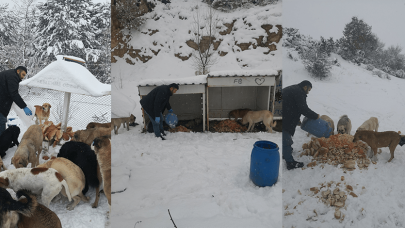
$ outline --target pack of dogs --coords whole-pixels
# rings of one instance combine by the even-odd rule
[[[16,169],[8,169],[0,158],[0,228],[19,227],[57,228],[62,227],[58,216],[48,208],[51,203],[62,202],[61,199],[66,199],[70,202],[66,206],[66,210],[73,210],[81,201],[89,203],[90,199],[86,194],[90,188],[95,189],[96,195],[92,208],[98,207],[100,195],[100,188],[102,188],[111,209],[111,132],[114,126],[117,131],[121,123],[126,127],[136,120],[134,116],[112,121],[114,123],[89,123],[85,129],[72,132],[71,140],[64,143],[59,150],[57,157],[53,156],[43,164],[39,163],[44,137],[42,126],[48,121],[51,105],[46,103],[42,106],[36,106],[35,114],[37,118],[36,125],[31,125],[24,133],[19,143],[20,130],[19,126],[9,126],[0,136],[0,155],[4,158],[8,149],[18,146],[10,162]],[[16,192],[14,198],[9,192]]]
[[[369,156],[373,161],[377,161],[377,150],[380,148],[388,147],[390,151],[391,158],[387,162],[391,162],[394,157],[395,150],[398,145],[403,146],[405,143],[405,135],[401,135],[401,132],[391,131],[378,132],[379,124],[379,120],[375,117],[371,117],[362,123],[363,124],[358,127],[354,135],[353,143],[360,140],[366,143],[371,149]],[[352,124],[350,118],[346,115],[342,115],[337,123],[336,127],[338,134],[346,134],[351,135]],[[320,118],[326,121],[332,129],[332,134],[334,134],[334,121],[329,117],[323,114]]]

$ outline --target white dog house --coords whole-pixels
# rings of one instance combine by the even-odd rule
[[[69,113],[70,102],[72,93],[95,97],[99,97],[107,95],[111,95],[111,85],[99,82],[91,72],[84,66],[85,62],[84,60],[76,57],[58,55],[56,60],[47,66],[33,77],[23,81],[19,84],[22,86],[26,86],[30,88],[41,88],[54,90],[64,92],[64,97],[62,121],[62,131],[66,130]]]
[[[208,130],[209,128],[209,119],[221,119],[228,118],[229,112],[235,109],[239,109],[248,108],[254,110],[269,110],[274,112],[276,84],[276,79],[280,74],[280,72],[275,70],[258,70],[242,71],[239,70],[235,71],[221,71],[209,73],[207,79],[207,114]]]
[[[158,86],[163,85],[168,85],[174,83],[179,84],[179,89],[170,99],[170,104],[174,112],[177,116],[179,120],[201,119],[203,124],[203,130],[205,130],[205,102],[206,75],[192,77],[173,79],[149,79],[140,81],[138,85],[138,89],[140,98],[147,95],[151,91]],[[144,128],[146,129],[145,115],[143,112],[143,116]],[[168,111],[166,110],[164,114]]]

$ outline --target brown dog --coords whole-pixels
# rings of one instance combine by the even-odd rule
[[[118,134],[118,130],[120,127],[122,123],[124,128],[126,127],[128,132],[129,130],[129,125],[130,123],[134,123],[136,118],[135,117],[132,113],[130,116],[131,117],[115,118],[111,118],[111,121],[114,129],[114,133],[117,134]]]
[[[102,127],[107,128],[111,128],[111,122],[109,123],[103,123],[91,122],[87,125],[86,129],[95,128]]]
[[[111,141],[109,137],[105,136],[101,137],[99,137],[95,139],[94,138],[94,143],[92,144],[92,148],[95,152],[97,157],[98,165],[99,163],[100,171],[102,176],[104,192],[107,198],[108,202],[110,206],[110,212],[111,210]]]
[[[31,163],[33,168],[34,167],[39,164],[39,157],[42,150],[43,135],[42,132],[41,125],[31,125],[28,129],[24,134],[18,147],[11,161],[13,165],[17,168],[27,167],[28,163]],[[38,155],[35,153],[38,152]]]
[[[243,118],[249,111],[253,111],[250,109],[235,109],[237,110],[233,110],[229,112],[228,117],[230,120],[232,116],[233,117],[236,119],[234,119],[235,121],[239,118]]]
[[[21,198],[17,201],[10,203],[19,204],[17,207],[11,209],[7,216],[6,224],[2,227],[8,227],[12,228],[16,227],[21,228],[27,227],[44,228],[62,228],[60,220],[56,214],[45,206],[37,202],[36,196],[31,192],[27,190],[18,190],[17,193],[17,197],[24,196],[27,198]]]
[[[4,164],[1,158],[0,159],[0,172],[3,167],[3,170],[7,170],[7,169]]]
[[[36,167],[41,168],[52,168],[58,171],[66,181],[69,187],[70,195],[74,201],[66,207],[69,210],[73,210],[78,203],[82,200],[88,203],[89,199],[83,195],[82,191],[85,185],[85,177],[83,171],[75,164],[66,158],[60,157],[57,158],[53,157],[50,160],[43,164]],[[64,187],[61,191],[62,195],[67,197]]]
[[[392,131],[378,132],[371,131],[365,130],[361,130],[363,131],[356,131],[353,141],[354,142],[361,140],[368,144],[371,148],[374,153],[372,157],[376,157],[377,151],[378,148],[387,147],[389,147],[391,155],[391,158],[387,161],[390,162],[394,157],[394,153],[395,149],[401,140],[401,135],[397,132]]]
[[[110,136],[111,134],[111,129],[109,128],[90,128],[92,129],[80,130],[76,131],[72,139],[72,141],[82,142],[87,144],[90,146],[95,138],[102,136],[106,136],[106,135]]]
[[[35,107],[35,112],[36,122],[37,126],[38,124],[42,124],[42,121],[48,121],[50,115],[50,111],[51,105],[49,103],[45,103],[41,106],[37,105],[33,106]]]
[[[249,127],[248,127],[247,131],[252,130],[253,130],[254,126],[254,124],[259,122],[262,121],[263,121],[263,123],[266,127],[268,132],[271,132],[272,134],[272,127],[275,127],[277,123],[276,122],[275,120],[273,123],[273,114],[271,113],[272,112],[267,110],[264,110],[260,111],[250,111],[246,113],[246,114],[242,119],[242,124],[244,125],[248,123],[249,123]]]

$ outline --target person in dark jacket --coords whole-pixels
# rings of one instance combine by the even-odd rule
[[[179,88],[179,85],[172,83],[174,84],[158,86],[151,91],[151,92],[141,99],[140,103],[143,108],[145,113],[149,116],[149,118],[152,123],[154,131],[156,137],[160,137],[164,140],[166,139],[162,136],[166,136],[163,129],[163,116],[162,114],[166,108],[171,114],[173,111],[170,105],[169,100],[172,95],[176,93]]]
[[[15,69],[8,70],[0,72],[0,135],[5,129],[5,125],[7,121],[7,117],[10,111],[13,102],[17,104],[22,110],[23,108],[26,115],[31,116],[32,114],[31,110],[27,106],[21,97],[18,92],[19,84],[25,76],[27,72],[27,68],[20,66]]]
[[[294,135],[296,127],[300,120],[301,115],[303,115],[310,119],[318,119],[320,115],[311,110],[308,106],[306,101],[307,95],[312,88],[312,85],[309,81],[305,80],[300,83],[283,88],[282,95],[283,93],[283,127],[282,131],[283,155],[283,159],[286,161],[288,170],[303,167],[304,163],[295,161],[292,155],[293,150],[291,146],[293,143],[292,136]]]

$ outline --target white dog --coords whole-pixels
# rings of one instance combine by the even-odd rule
[[[275,127],[276,125],[276,121],[273,122],[273,115],[271,112],[271,111],[266,110],[262,110],[260,111],[250,111],[245,114],[242,119],[242,124],[244,125],[248,123],[249,123],[249,127],[248,127],[247,131],[253,130],[254,126],[254,124],[259,122],[262,121],[263,121],[263,123],[266,127],[268,132],[271,132],[272,134],[272,127]]]
[[[41,198],[44,205],[48,207],[51,201],[55,196],[59,194],[63,187],[65,187],[65,191],[68,197],[69,201],[71,201],[71,197],[68,185],[61,175],[55,169],[51,168],[18,168],[20,169],[7,170],[0,173],[0,187],[5,188],[11,188],[16,192],[21,189],[26,189],[32,191],[33,194],[41,195]]]
[[[369,130],[377,132],[378,130],[379,125],[378,120],[376,117],[371,117],[371,118],[365,121],[357,130]]]

